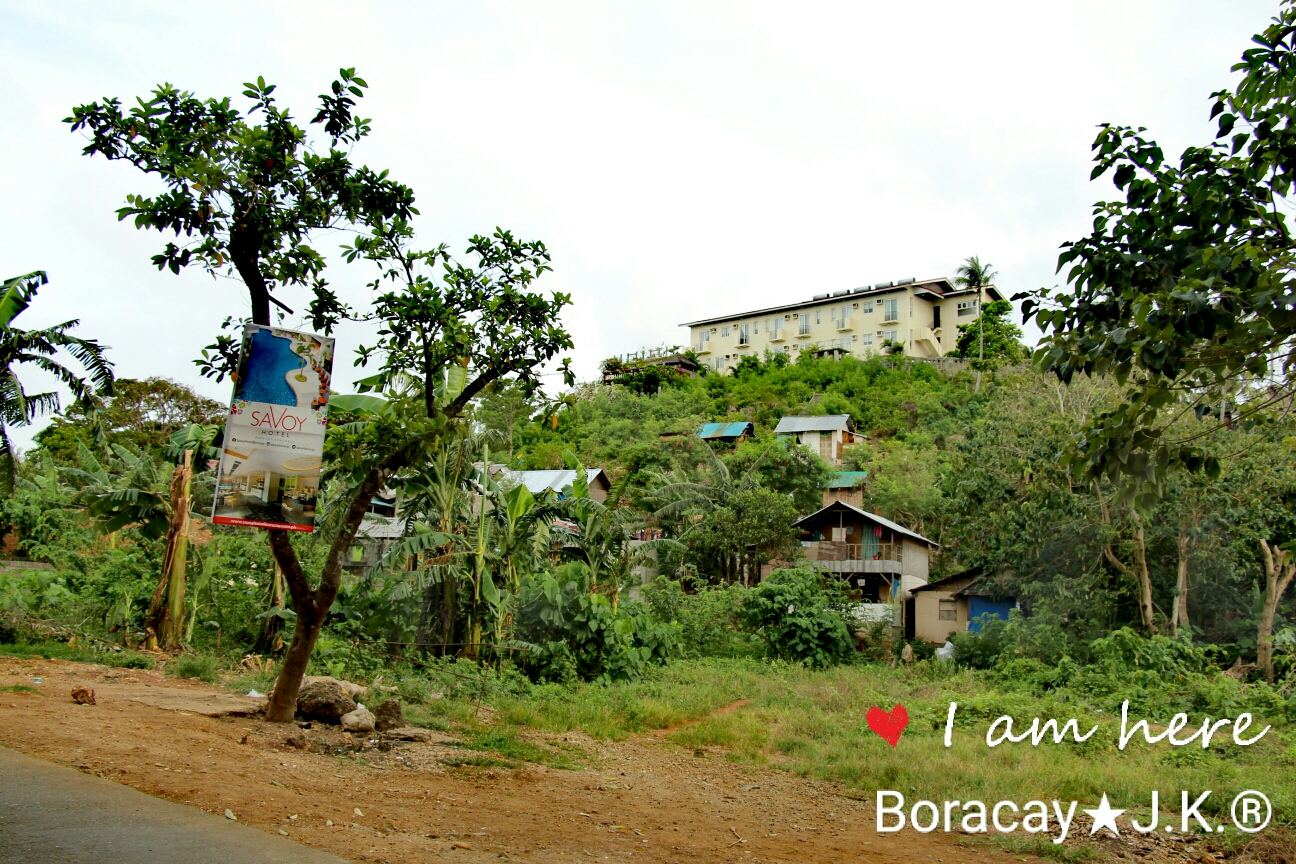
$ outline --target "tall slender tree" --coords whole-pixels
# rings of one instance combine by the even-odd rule
[[[991,264],[981,262],[978,256],[968,257],[956,270],[955,283],[966,288],[975,288],[977,292],[978,348],[978,372],[977,385],[979,390],[980,380],[980,369],[984,364],[984,288],[992,284],[997,275]]]

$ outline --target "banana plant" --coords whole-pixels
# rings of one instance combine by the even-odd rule
[[[566,450],[562,456],[575,475],[571,487],[564,490],[566,497],[559,503],[577,524],[577,530],[566,532],[577,552],[576,557],[589,567],[590,593],[609,593],[613,612],[617,610],[621,593],[627,589],[636,568],[652,564],[657,550],[667,547],[681,547],[677,541],[668,539],[637,541],[634,535],[648,525],[647,520],[633,508],[624,503],[627,476],[614,488],[606,503],[598,502],[590,496],[587,470],[571,450]]]

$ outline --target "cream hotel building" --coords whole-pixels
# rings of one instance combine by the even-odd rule
[[[819,355],[864,357],[881,352],[887,343],[900,343],[906,356],[925,358],[943,357],[955,348],[959,325],[975,321],[979,313],[977,289],[957,286],[947,278],[920,280],[912,278],[817,295],[808,301],[696,321],[680,325],[690,327],[690,345],[704,365],[719,373],[731,368],[745,355],[763,356],[766,350],[785,352],[795,357],[808,349]],[[985,303],[1004,298],[992,285],[981,288]]]

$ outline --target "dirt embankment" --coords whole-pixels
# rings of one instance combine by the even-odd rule
[[[242,822],[357,861],[393,862],[472,861],[543,861],[630,858],[641,861],[936,862],[1011,862],[1023,860],[983,844],[967,845],[954,835],[876,834],[871,805],[832,785],[733,764],[716,751],[700,758],[656,735],[609,745],[576,735],[556,736],[556,741],[582,748],[590,767],[575,772],[530,765],[516,769],[449,765],[471,755],[446,736],[350,752],[339,731],[270,724],[251,717],[203,716],[224,706],[236,710],[249,701],[199,683],[165,679],[155,673],[61,662],[0,659],[0,686],[29,685],[40,693],[0,689],[0,745],[126,784],[150,794],[219,814],[228,809]],[[75,705],[69,693],[80,684],[96,689],[97,705]],[[285,743],[291,735],[308,745],[307,751]]]

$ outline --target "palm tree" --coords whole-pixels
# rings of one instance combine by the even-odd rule
[[[976,255],[966,258],[964,263],[957,268],[955,283],[967,288],[976,288],[978,293],[977,314],[978,327],[979,365],[984,365],[983,295],[984,288],[992,284],[997,274],[990,262],[982,263]],[[980,381],[980,373],[978,369],[978,390]]]
[[[675,523],[679,533],[674,542],[676,547],[683,548],[680,543],[693,532],[700,529],[708,516],[718,510],[732,508],[741,495],[760,485],[757,470],[766,456],[778,444],[771,444],[757,457],[742,476],[735,478],[710,445],[703,441],[707,476],[701,480],[660,473],[652,473],[652,487],[647,499],[658,506],[652,515],[659,523],[668,524]],[[725,563],[727,578],[735,579],[746,570],[746,563],[740,556]]]
[[[79,322],[75,319],[38,330],[23,330],[13,326],[14,319],[30,305],[39,287],[49,282],[45,271],[34,272],[5,280],[0,286],[0,492],[12,492],[16,470],[16,460],[8,433],[8,428],[28,425],[38,416],[60,410],[58,392],[27,393],[18,376],[18,368],[25,364],[50,374],[69,389],[78,402],[97,394],[111,394],[113,378],[112,366],[104,356],[104,348],[98,342],[69,335]],[[85,371],[84,377],[55,359],[61,349],[81,364]]]

